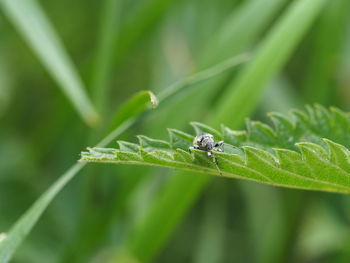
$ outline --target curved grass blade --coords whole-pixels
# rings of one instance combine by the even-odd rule
[[[0,244],[0,263],[4,263],[9,261],[19,246],[30,232],[42,214],[53,199],[63,188],[67,183],[71,181],[74,177],[86,164],[84,163],[78,163],[74,165],[57,180],[20,218],[9,231],[5,239]],[[144,91],[138,93],[122,106],[117,114],[118,118],[118,122],[116,122],[116,128],[112,131],[101,141],[97,145],[97,147],[103,147],[115,139],[119,135],[132,125],[135,117],[147,109],[150,103],[154,103],[154,95],[148,91]],[[127,113],[124,109],[132,109],[134,106],[137,110]],[[139,104],[143,102],[142,106]]]
[[[0,6],[17,29],[21,33],[25,40],[32,49],[47,70],[74,106],[85,122],[92,126],[97,124],[99,117],[86,92],[81,79],[63,45],[44,12],[36,0],[0,0]]]
[[[167,88],[161,91],[157,97],[163,102],[167,99],[174,96],[180,92],[184,92],[186,87],[191,86],[191,89],[196,88],[192,86],[195,84],[199,84],[202,82],[212,78],[225,72],[239,65],[249,61],[251,57],[248,53],[244,53],[239,55],[232,57],[226,60],[211,67],[205,69],[201,71],[174,83]]]

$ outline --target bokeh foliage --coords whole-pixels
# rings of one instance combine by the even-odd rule
[[[218,1],[200,0],[179,1],[167,0],[40,1],[34,0],[0,0],[0,212],[0,232],[7,232],[16,221],[54,181],[76,162],[82,149],[94,145],[108,134],[121,119],[115,115],[121,105],[140,90],[149,90],[162,95],[170,84],[247,51],[252,56],[248,63],[207,80],[166,99],[158,108],[140,116],[135,123],[119,136],[118,140],[136,141],[135,135],[141,134],[166,139],[166,127],[190,131],[189,122],[194,120],[217,126],[223,122],[239,129],[245,117],[264,120],[267,111],[284,112],[288,109],[315,102],[348,110],[350,104],[349,79],[350,63],[350,0],[222,0]],[[350,214],[348,196],[342,195],[284,189],[191,173],[175,173],[167,169],[124,166],[105,166],[88,164],[67,186],[50,205],[30,234],[14,255],[13,262],[210,262],[350,262],[349,232]]]

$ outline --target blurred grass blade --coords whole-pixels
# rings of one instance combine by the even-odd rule
[[[48,205],[52,200],[60,191],[73,177],[84,165],[80,163],[74,165],[55,182],[31,207],[15,224],[7,235],[5,239],[0,243],[0,262],[2,263],[9,262],[12,256],[18,247],[31,230],[42,214],[45,210]]]
[[[92,75],[91,87],[93,100],[100,113],[103,115],[109,107],[108,106],[109,83],[110,75],[113,63],[113,59],[114,45],[117,40],[117,36],[119,32],[121,8],[121,0],[103,0],[102,11],[100,17],[99,33],[97,39],[97,43],[94,67],[94,71]]]
[[[57,180],[21,217],[14,225],[8,233],[5,239],[0,244],[0,263],[4,263],[9,261],[19,246],[30,232],[42,214],[53,199],[62,189],[85,165],[84,163],[78,163],[74,165]],[[120,108],[119,113],[118,121],[113,131],[112,131],[102,140],[97,145],[97,147],[104,147],[133,124],[135,118],[149,107],[150,101],[154,106],[154,95],[148,91],[144,91],[136,94]],[[138,109],[137,110],[129,112],[124,109],[132,109],[133,107]],[[142,106],[140,102],[143,102]]]
[[[231,84],[232,88],[229,88],[223,95],[221,100],[219,109],[213,113],[212,119],[218,119],[217,126],[224,120],[231,123],[235,127],[243,122],[246,117],[252,112],[259,99],[263,93],[268,83],[282,67],[298,44],[305,33],[320,11],[326,1],[324,0],[309,0],[305,1],[297,1],[292,3],[286,12],[281,22],[277,24],[258,50],[255,58],[252,62],[248,64],[235,81]],[[236,113],[232,119],[232,111]]]
[[[227,228],[229,224],[229,216],[231,212],[227,196],[229,195],[229,188],[230,184],[227,184],[226,181],[216,182],[205,197],[205,203],[203,209],[203,213],[198,220],[200,224],[200,232],[198,236],[197,250],[195,254],[195,263],[210,263],[225,262],[225,245],[228,240],[228,235],[226,235]]]
[[[47,17],[36,0],[0,0],[0,6],[17,29],[23,36],[25,40],[31,47],[43,64],[46,69],[51,75],[85,121],[90,125],[95,125],[98,121],[99,117],[87,95],[82,82],[71,60]]]
[[[292,3],[282,16],[269,34],[266,40],[258,51],[256,57],[244,71],[241,76],[238,82],[239,86],[233,83],[218,102],[213,115],[208,119],[208,123],[218,126],[222,123],[233,123],[232,128],[239,128],[242,124],[243,120],[256,106],[259,98],[267,86],[266,82],[270,80],[282,67],[286,60],[294,49],[307,29],[320,11],[322,6],[325,2],[324,0],[299,0]],[[196,176],[188,174],[178,174],[171,179],[164,189],[163,193],[159,196],[142,222],[137,226],[127,242],[124,248],[131,257],[141,261],[150,261],[156,254],[169,236],[180,220],[210,180],[209,176]],[[158,219],[161,218],[171,218],[166,224]],[[152,235],[152,240],[149,239],[149,235]],[[180,193],[177,189],[181,189]],[[118,260],[118,256],[114,259]]]
[[[336,1],[330,1],[326,12],[323,13],[315,30],[313,41],[311,43],[309,58],[305,73],[305,79],[303,83],[303,91],[305,99],[308,103],[312,103],[316,102],[325,105],[330,105],[334,104],[334,77],[339,65],[337,65],[341,52],[342,44],[346,36],[345,32],[348,25],[350,6],[350,0],[338,0]]]
[[[199,72],[189,76],[185,78],[174,83],[167,88],[163,90],[159,93],[158,98],[163,102],[167,99],[172,97],[180,92],[184,92],[186,87],[192,86],[191,87],[192,90],[194,84],[199,84],[202,82],[219,75],[237,66],[250,60],[251,56],[247,53],[243,53],[243,54],[235,56],[213,66],[205,69]]]
[[[134,14],[131,14],[129,19],[125,23],[121,32],[121,35],[117,44],[116,53],[116,57],[117,63],[121,63],[121,61],[134,46],[138,43],[143,42],[139,40],[142,39],[163,16],[165,13],[166,15],[167,8],[177,1],[171,0],[150,0],[148,1],[141,1]]]
[[[252,0],[242,3],[241,7],[234,11],[233,12],[220,28],[219,32],[215,34],[215,37],[212,37],[206,45],[202,54],[200,62],[200,67],[211,65],[229,57],[249,49],[256,41],[260,35],[276,14],[281,8],[285,4],[286,0]],[[270,8],[266,8],[267,5]]]

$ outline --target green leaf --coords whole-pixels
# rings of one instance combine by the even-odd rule
[[[181,131],[174,129],[168,129],[169,134],[170,138],[170,142],[173,148],[175,149],[179,149],[186,150],[192,145],[193,141],[193,136]]]
[[[140,91],[135,95],[126,103],[121,107],[120,108],[112,118],[111,124],[109,125],[110,127],[108,131],[112,131],[115,127],[119,125],[129,116],[136,116],[145,110],[148,106],[150,104],[152,108],[156,108],[158,105],[158,100],[154,94],[152,92],[148,91]]]
[[[344,122],[335,122],[341,111],[333,109],[329,110],[317,105],[313,107],[308,107],[305,112],[298,111],[298,118],[293,118],[295,111],[287,116],[274,113],[269,115],[275,127],[271,127],[263,123],[248,121],[246,134],[238,139],[236,135],[243,132],[235,132],[225,127],[219,132],[201,123],[192,123],[196,133],[203,132],[211,132],[217,141],[224,137],[227,147],[240,149],[236,152],[214,152],[217,162],[217,167],[212,158],[208,157],[207,152],[200,150],[192,150],[190,155],[188,149],[194,136],[175,130],[169,130],[170,138],[170,143],[160,140],[153,139],[143,136],[139,136],[139,145],[127,143],[119,143],[120,149],[108,149],[94,148],[82,153],[82,161],[93,162],[102,162],[158,166],[228,177],[245,179],[273,185],[294,188],[345,193],[350,193],[350,153],[346,147],[350,146],[350,141],[345,142],[345,146],[338,143],[343,140],[339,134],[348,132],[347,128],[350,122],[350,117]],[[288,144],[283,143],[279,145],[279,138],[288,138]],[[240,142],[236,145],[230,145],[230,142]]]
[[[99,118],[84,88],[84,85],[77,71],[65,49],[61,41],[44,12],[36,0],[28,0],[24,1],[18,0],[0,0],[0,6],[17,29],[22,35],[47,70],[51,75],[85,121],[91,125],[95,125]]]

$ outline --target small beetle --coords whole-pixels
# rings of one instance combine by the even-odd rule
[[[212,157],[214,164],[215,162],[216,167],[220,173],[222,175],[217,163],[217,161],[213,151],[219,152],[223,152],[222,146],[224,145],[224,142],[222,141],[215,143],[213,135],[208,133],[203,133],[198,135],[194,138],[193,145],[194,146],[188,147],[190,151],[194,149],[202,150],[207,152],[208,157]]]

